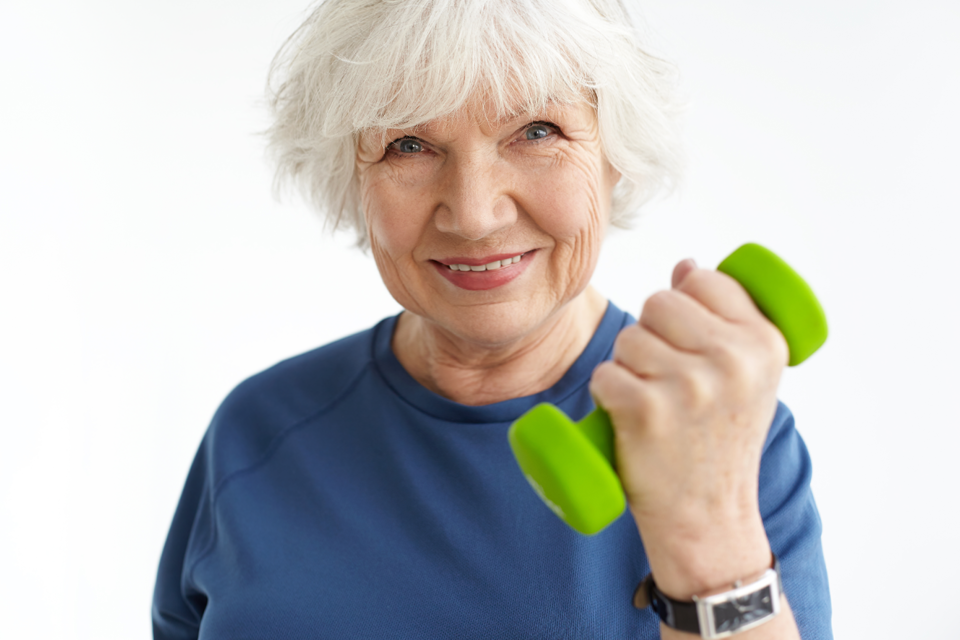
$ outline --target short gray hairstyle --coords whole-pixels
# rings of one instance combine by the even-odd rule
[[[675,67],[639,47],[640,36],[622,0],[322,0],[280,49],[271,64],[267,92],[274,120],[268,131],[268,152],[276,164],[275,190],[279,194],[286,184],[296,187],[333,228],[354,229],[361,249],[369,244],[361,206],[356,166],[357,144],[362,133],[408,128],[453,114],[479,95],[496,108],[496,117],[542,111],[550,103],[589,102],[596,111],[601,145],[606,158],[623,176],[612,193],[611,224],[625,228],[641,206],[665,186],[675,186],[682,166]]]

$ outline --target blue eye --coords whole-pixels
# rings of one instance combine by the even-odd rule
[[[389,146],[404,154],[416,154],[423,150],[423,147],[421,143],[415,139],[411,138],[402,138],[395,141]]]
[[[536,140],[544,138],[549,135],[551,126],[546,124],[539,124],[539,123],[531,126],[526,130],[525,135],[526,140]]]

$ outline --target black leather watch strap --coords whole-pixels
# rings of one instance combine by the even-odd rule
[[[651,578],[651,606],[665,624],[671,628],[700,635],[701,631],[695,602],[684,602],[671,599],[659,590]]]
[[[687,602],[674,600],[659,590],[653,579],[652,574],[648,574],[638,586],[634,594],[633,602],[634,606],[641,609],[650,606],[657,614],[664,624],[674,629],[699,635],[709,638],[709,635],[701,633],[700,621],[696,602]],[[782,594],[782,584],[778,559],[774,554],[773,559],[773,568],[777,576],[778,591]]]

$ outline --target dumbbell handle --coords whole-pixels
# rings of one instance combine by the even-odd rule
[[[602,407],[598,406],[586,416],[576,423],[583,434],[594,446],[597,450],[612,466],[614,462],[614,431],[608,414]]]

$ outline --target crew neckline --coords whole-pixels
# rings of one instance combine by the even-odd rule
[[[627,323],[627,314],[615,306],[612,302],[608,302],[604,315],[587,346],[558,382],[551,387],[539,393],[486,405],[475,406],[458,403],[439,395],[423,386],[407,372],[396,357],[391,347],[392,337],[400,314],[384,319],[375,328],[373,340],[373,357],[375,365],[386,383],[402,401],[435,418],[460,423],[496,423],[511,422],[537,404],[544,402],[558,404],[588,383],[595,367],[601,362],[608,358],[619,330]]]

